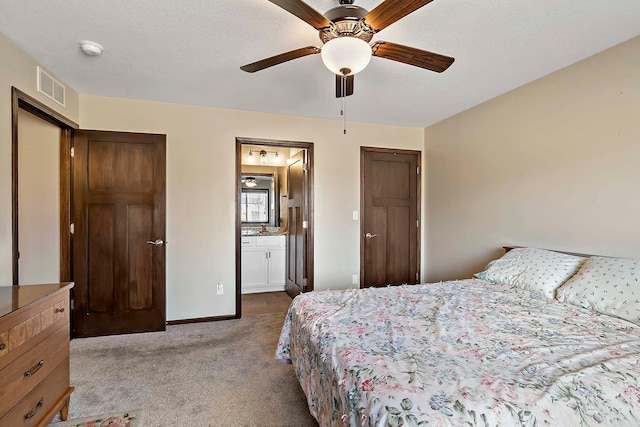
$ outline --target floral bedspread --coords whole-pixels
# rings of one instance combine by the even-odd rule
[[[322,426],[529,426],[640,426],[640,327],[629,322],[544,298],[519,288],[511,288],[475,279],[431,284],[357,290],[311,292],[298,296],[292,303],[285,320],[276,352],[277,359],[293,363],[297,377],[306,395],[311,413]]]

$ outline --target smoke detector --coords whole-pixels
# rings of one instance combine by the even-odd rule
[[[91,56],[97,56],[101,55],[101,54],[104,49],[104,48],[101,44],[91,41],[87,40],[84,40],[80,41],[80,46],[82,50],[86,55]]]

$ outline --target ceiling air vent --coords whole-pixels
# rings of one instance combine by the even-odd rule
[[[41,93],[63,106],[65,106],[65,94],[66,90],[65,86],[55,79],[48,73],[39,66],[37,68],[37,90]]]

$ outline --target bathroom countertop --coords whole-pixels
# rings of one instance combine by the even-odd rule
[[[242,236],[254,236],[258,237],[263,236],[272,236],[285,235],[288,233],[284,232],[242,232]]]
[[[246,228],[241,230],[241,236],[271,236],[286,235],[287,233],[286,231],[281,229],[275,228],[276,229],[271,228],[267,228],[267,230],[263,231],[259,229],[254,228],[246,229]]]

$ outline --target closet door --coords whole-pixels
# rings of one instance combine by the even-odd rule
[[[81,337],[165,330],[165,301],[165,135],[79,130],[74,134],[73,183],[75,233],[74,238],[74,324],[75,336]]]
[[[396,285],[417,283],[419,279],[420,227],[420,204],[419,200],[420,188],[420,152],[414,151],[363,147],[361,153],[362,180],[361,185],[362,214],[361,243],[361,287]]]

